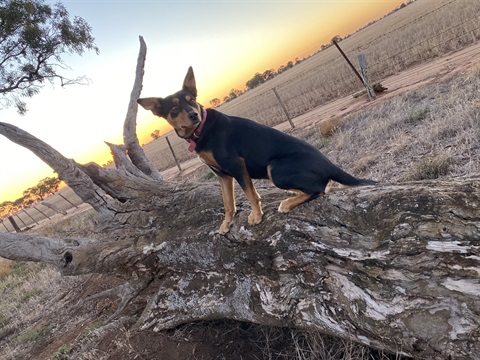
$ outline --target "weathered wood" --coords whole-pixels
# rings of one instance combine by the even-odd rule
[[[163,176],[161,174],[147,158],[142,148],[139,143],[136,133],[136,120],[138,108],[137,100],[140,96],[142,88],[145,61],[147,48],[143,38],[140,35],[140,49],[137,61],[136,73],[134,85],[131,94],[126,117],[124,124],[124,143],[126,147],[128,155],[135,166],[144,173],[154,179],[159,181],[163,180]]]
[[[373,100],[377,97],[376,96],[374,89],[371,83],[370,82],[367,71],[367,63],[366,58],[364,54],[359,54],[358,57],[359,64],[360,68],[360,72],[362,76],[364,85],[366,89],[369,100]]]
[[[149,179],[149,176],[145,174],[135,166],[127,156],[126,151],[126,147],[123,145],[116,145],[106,142],[110,149],[113,157],[116,168],[120,171],[124,173],[130,173],[130,174],[140,178]]]
[[[277,99],[277,100],[281,107],[292,129],[296,127],[295,126],[289,113],[285,105],[279,95],[275,87],[272,90],[274,93]]]
[[[52,239],[22,237],[16,244],[29,246],[18,250],[15,256],[54,263],[66,276],[94,272],[114,274],[128,279],[161,278],[160,287],[139,322],[140,328],[162,330],[190,321],[226,318],[265,324],[313,329],[361,342],[375,347],[423,358],[474,358],[480,354],[480,309],[478,305],[480,248],[478,243],[480,228],[480,177],[443,181],[417,182],[336,192],[298,208],[288,215],[276,214],[276,206],[285,195],[272,188],[260,188],[265,206],[265,221],[258,226],[248,227],[246,218],[248,211],[241,211],[228,237],[215,233],[222,216],[219,187],[215,184],[187,184],[182,188],[173,189],[168,197],[161,188],[156,199],[148,191],[127,206],[128,218],[121,214],[123,226],[95,239],[70,240],[66,245]],[[3,233],[0,237],[0,256],[13,258],[4,252],[5,239]],[[245,202],[239,202],[240,209],[247,206]]]

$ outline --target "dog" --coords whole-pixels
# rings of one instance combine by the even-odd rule
[[[223,235],[229,232],[236,209],[234,194],[234,179],[240,184],[251,206],[252,210],[248,217],[248,223],[252,225],[259,224],[262,220],[263,214],[260,197],[253,184],[251,179],[269,179],[276,187],[296,193],[296,196],[282,200],[277,210],[281,213],[287,213],[297,206],[314,199],[324,193],[328,182],[332,180],[348,186],[363,186],[376,184],[374,180],[356,178],[342,170],[331,162],[314,147],[306,142],[274,129],[244,118],[226,115],[214,109],[206,109],[196,101],[197,95],[196,83],[192,67],[189,67],[181,90],[164,98],[151,97],[138,99],[138,104],[155,115],[164,118],[174,129],[177,135],[189,142],[189,150],[197,153],[200,158],[217,176],[220,183],[225,211],[225,218],[218,231]]]

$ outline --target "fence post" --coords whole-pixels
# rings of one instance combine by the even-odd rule
[[[169,140],[168,136],[165,136],[165,138],[172,154],[175,162],[180,172],[182,169],[179,163],[172,146]]]
[[[78,209],[78,206],[77,206],[70,201],[65,197],[62,195],[58,193],[59,196],[61,197],[73,206]]]
[[[49,208],[57,213],[60,213],[64,215],[68,215],[66,214],[68,213],[60,209],[54,205],[46,202],[42,202],[41,204],[46,207]]]
[[[38,225],[39,223],[31,216],[26,212],[26,209],[23,209],[23,212],[33,221]]]
[[[6,226],[3,221],[3,218],[1,222],[1,223],[6,230],[8,232],[9,232],[8,228]]]
[[[41,214],[50,220],[52,219],[47,215],[41,211],[37,208],[35,207],[31,207],[34,209],[41,213]]]
[[[353,64],[351,62],[335,40],[332,40],[333,43],[347,62],[357,76],[364,85],[364,80]]]
[[[11,216],[8,216],[8,219],[13,227],[15,231],[15,232],[20,233],[21,231],[21,230],[17,224],[14,218],[13,219],[13,215],[9,215]]]
[[[295,128],[295,126],[291,119],[291,117],[286,107],[282,101],[276,89],[277,88],[274,88],[272,89],[277,99],[285,114],[289,122],[291,127],[294,128]]]
[[[359,66],[360,64],[360,69],[363,79],[364,84],[366,88],[368,96],[370,100],[374,100],[376,97],[373,87],[370,83],[367,73],[367,63],[366,58],[364,54],[359,54],[358,56]]]
[[[18,214],[14,214],[17,218],[24,226],[25,228],[29,228],[28,227],[25,223],[19,216]]]

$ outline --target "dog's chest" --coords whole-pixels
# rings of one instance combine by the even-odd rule
[[[217,162],[214,157],[212,152],[203,150],[203,151],[198,152],[198,155],[201,161],[205,163],[208,166],[215,172],[217,173],[221,173],[222,171],[221,167]]]

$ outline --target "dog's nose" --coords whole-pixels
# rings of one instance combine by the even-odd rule
[[[199,121],[198,113],[197,113],[193,111],[192,111],[188,113],[188,117],[190,121],[195,122]]]

